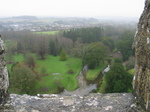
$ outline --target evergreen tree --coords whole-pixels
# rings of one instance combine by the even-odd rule
[[[60,55],[60,61],[65,61],[67,59],[66,56],[65,50],[62,48]]]
[[[51,40],[49,43],[49,46],[50,54],[54,56],[57,56],[56,49],[54,41]]]
[[[129,57],[134,55],[134,50],[132,49],[132,45],[134,40],[134,36],[135,32],[131,31],[127,31],[129,30],[125,31],[121,34],[119,39],[117,43],[116,44],[117,49],[121,52],[123,57],[123,61],[129,60],[128,59]]]
[[[105,45],[111,50],[109,51],[113,51],[115,46],[114,45],[114,40],[110,37],[105,37],[103,38],[102,38],[101,42],[105,44],[103,45]]]

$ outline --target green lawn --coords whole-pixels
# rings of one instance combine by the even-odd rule
[[[41,34],[49,34],[54,35],[58,33],[60,31],[46,31],[42,32],[36,32],[34,33]]]
[[[127,71],[129,72],[129,73],[133,75],[134,75],[134,68]]]
[[[45,60],[38,60],[38,58],[35,54],[31,54],[35,57],[36,62],[36,66],[34,70],[35,71],[41,76],[41,80],[38,81],[36,86],[39,91],[37,92],[40,93],[53,93],[57,92],[58,88],[58,87],[62,87],[68,90],[69,91],[74,91],[78,86],[78,80],[77,82],[76,78],[82,67],[81,60],[77,58],[72,58],[74,57],[67,56],[67,61],[59,61],[59,56],[53,57],[55,56],[47,55]],[[21,54],[18,54],[14,55],[14,61],[18,62],[22,62],[23,60],[23,55]],[[11,69],[12,64],[7,65],[9,72]],[[69,74],[68,71],[70,69],[72,69],[74,73],[73,74]],[[43,72],[42,74],[43,69],[45,69],[46,76],[44,75],[43,77]],[[44,90],[45,89],[47,90]]]
[[[105,91],[106,86],[105,75],[104,75],[102,79],[102,81],[100,87],[98,91],[98,93],[104,93]]]
[[[77,82],[76,77],[80,71],[82,66],[81,65],[81,60],[76,58],[69,57],[68,55],[67,60],[68,61],[59,61],[59,56],[55,57],[50,55],[46,57],[46,60],[37,60],[37,67],[34,69],[40,73],[41,73],[42,69],[45,68],[46,68],[46,72],[47,76],[42,77],[42,80],[38,82],[37,87],[38,88],[50,87],[50,91],[47,92],[52,92],[56,90],[57,88],[57,86],[59,86],[63,87],[69,91],[71,91],[75,90],[78,86],[78,80]],[[74,72],[74,74],[71,74],[67,73],[69,69],[72,69]]]
[[[15,54],[13,57],[13,62],[22,62],[24,58],[22,54]],[[10,73],[11,67],[11,66],[14,64],[7,64],[7,67]],[[7,55],[5,58],[7,62]]]
[[[100,73],[101,72],[106,68],[106,65],[104,64],[100,64],[99,66],[94,69],[93,70],[89,69],[87,74],[86,75],[86,79],[89,80],[95,80],[98,76]]]

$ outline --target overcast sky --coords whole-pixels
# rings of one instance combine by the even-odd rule
[[[145,0],[1,0],[0,11],[0,15],[1,17],[12,16],[31,15],[36,16],[71,16],[76,17],[74,16],[81,17],[85,17],[83,16],[92,17],[97,17],[104,16],[115,17],[113,16],[122,17],[139,17],[141,14],[144,8],[144,4]]]

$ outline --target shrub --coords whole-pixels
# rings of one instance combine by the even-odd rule
[[[71,69],[69,69],[68,72],[70,74],[74,74],[74,71]]]
[[[67,57],[66,59],[66,54],[64,49],[63,48],[60,54],[60,61],[66,61]]]

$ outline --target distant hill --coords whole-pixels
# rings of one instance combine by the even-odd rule
[[[15,19],[37,19],[37,17],[35,16],[16,16],[11,18]]]

